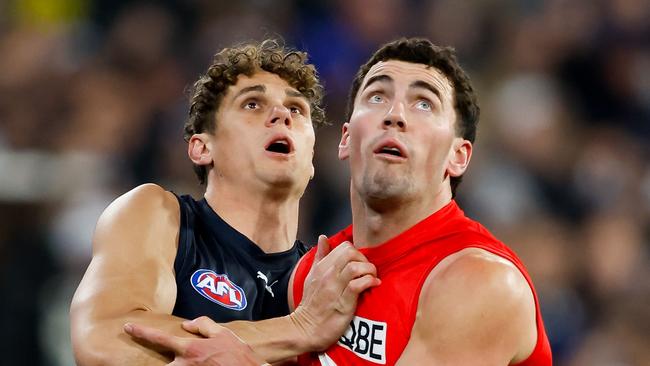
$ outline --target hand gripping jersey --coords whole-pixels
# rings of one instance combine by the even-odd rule
[[[529,358],[519,364],[526,366],[547,366],[552,364],[550,348],[539,309],[538,299],[531,280],[522,263],[512,251],[496,239],[480,224],[466,217],[454,201],[401,234],[379,246],[359,249],[376,267],[382,284],[363,293],[359,300],[355,315],[345,334],[324,353],[300,356],[300,365],[395,365],[409,340],[415,319],[421,287],[432,269],[444,258],[465,248],[481,248],[510,261],[520,270],[529,284],[535,299],[537,331],[537,344]],[[315,249],[311,249],[303,259],[296,270],[293,289],[295,305],[299,304],[302,298],[304,281],[314,259]],[[345,241],[352,241],[352,226],[330,238],[330,244],[334,247]]]
[[[287,294],[288,279],[297,261],[306,251],[304,245],[297,240],[289,251],[268,254],[263,252],[256,244],[230,226],[214,212],[205,199],[198,201],[189,196],[179,196],[181,219],[178,248],[174,266],[177,289],[177,298],[172,314],[189,319],[205,315],[217,322],[227,322],[237,320],[258,320],[281,316],[289,313]]]

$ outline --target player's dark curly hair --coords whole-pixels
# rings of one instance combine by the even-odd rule
[[[184,125],[184,140],[188,142],[192,135],[205,132],[213,133],[217,124],[215,116],[228,87],[235,84],[239,75],[243,74],[249,76],[260,70],[276,74],[305,96],[310,104],[312,122],[317,126],[325,125],[325,114],[321,105],[323,94],[323,89],[314,66],[307,63],[307,53],[286,48],[279,40],[268,39],[258,43],[251,43],[224,49],[215,55],[213,62],[204,74],[194,83],[190,98],[189,116]],[[201,184],[205,184],[207,180],[208,169],[204,166],[194,164],[194,170]]]
[[[366,75],[373,65],[382,61],[395,60],[421,64],[436,68],[448,78],[454,90],[454,107],[458,117],[456,125],[456,134],[473,143],[475,140],[480,111],[475,93],[468,76],[460,66],[456,58],[454,49],[450,47],[442,47],[432,44],[429,40],[420,38],[404,38],[386,44],[376,51],[369,61],[360,67],[353,81],[348,98],[347,111],[347,120],[351,117],[356,96]],[[454,197],[462,176],[450,178],[452,194]]]

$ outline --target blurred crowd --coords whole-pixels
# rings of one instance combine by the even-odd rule
[[[332,125],[317,130],[316,174],[303,201],[299,238],[312,244],[319,233],[331,234],[350,222],[347,165],[337,160],[336,152],[348,89],[355,72],[378,45],[402,36],[425,36],[437,44],[453,46],[478,91],[482,114],[472,164],[457,194],[461,206],[515,250],[526,263],[535,282],[557,366],[650,365],[650,2],[646,0],[334,0],[330,1],[218,0],[0,0],[0,326],[0,365],[72,365],[68,319],[69,301],[91,257],[91,239],[96,219],[111,200],[140,183],[157,182],[169,190],[201,196],[202,188],[194,178],[181,131],[188,109],[188,89],[220,48],[243,41],[282,36],[288,45],[308,51],[326,86],[326,109]]]

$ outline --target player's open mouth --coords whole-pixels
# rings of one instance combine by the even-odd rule
[[[377,153],[380,153],[392,155],[400,157],[402,157],[402,154],[398,148],[392,147],[384,147],[377,151]]]
[[[407,158],[408,155],[404,146],[397,139],[392,138],[381,141],[378,145],[373,151],[376,154],[386,155],[393,156],[399,158]]]
[[[290,138],[283,136],[275,137],[270,140],[267,144],[265,148],[266,151],[279,154],[289,154],[294,151],[293,144]]]

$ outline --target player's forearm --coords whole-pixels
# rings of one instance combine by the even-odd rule
[[[245,321],[238,321],[222,324],[233,332],[253,349],[255,353],[268,362],[271,363],[289,359],[298,355],[315,350],[306,331],[299,326],[294,320],[291,315],[282,317],[253,322]]]
[[[100,320],[87,318],[83,319],[79,318],[73,325],[72,339],[75,356],[78,365],[83,366],[108,365],[120,365],[133,364],[150,366],[159,365],[165,365],[173,360],[134,341],[123,329],[124,324],[131,322],[151,326],[168,332],[174,335],[188,337],[198,337],[183,330],[180,323],[185,319],[166,314],[156,314],[150,311],[135,311],[123,316]]]

